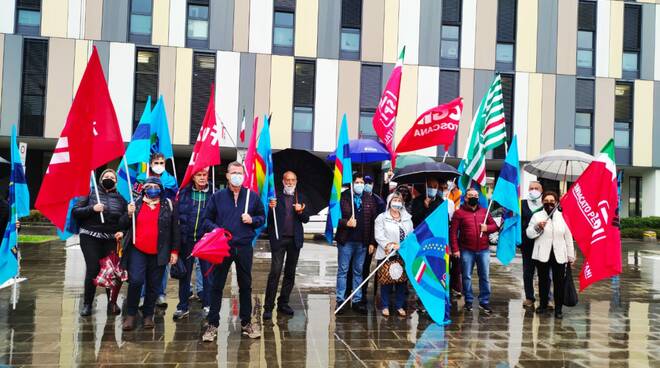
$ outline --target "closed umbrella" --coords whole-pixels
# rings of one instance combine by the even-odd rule
[[[424,183],[429,178],[435,178],[441,182],[449,180],[460,175],[458,171],[453,166],[443,163],[432,161],[434,162],[426,162],[410,165],[396,170],[394,178],[392,180],[400,184],[407,184]]]
[[[195,245],[191,254],[192,257],[196,257],[214,264],[218,264],[222,263],[224,259],[230,255],[229,253],[230,247],[228,243],[232,237],[229,232],[222,228],[217,228],[212,231],[204,235]]]
[[[385,147],[381,143],[371,139],[356,139],[349,141],[350,156],[353,163],[365,163],[378,162],[390,159],[390,154]],[[335,159],[335,153],[331,153],[327,158],[327,160],[334,163]]]
[[[560,149],[547,152],[536,159],[528,163],[524,167],[525,171],[538,177],[552,180],[574,182],[584,172],[590,163],[594,160],[594,156],[579,151],[564,149]]]

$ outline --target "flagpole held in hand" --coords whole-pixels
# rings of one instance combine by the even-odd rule
[[[127,162],[125,156],[123,160],[124,165],[125,173],[126,171],[128,189],[130,196],[131,200],[130,204],[134,204],[134,200],[132,188],[132,184],[130,178],[129,170]],[[135,245],[136,237],[136,229],[135,216],[131,216],[132,224],[132,240]]]
[[[170,158],[172,163],[173,169],[173,173],[175,180],[177,183],[178,186],[178,181],[176,171],[175,162],[173,157],[172,157]]]
[[[91,173],[92,184],[94,188],[96,197],[97,199],[97,204],[101,204],[100,197],[97,184],[96,183],[94,170],[92,170]],[[99,212],[101,223],[105,223],[104,220],[103,212]]]
[[[278,240],[279,240],[279,236],[278,225],[276,216],[276,212],[274,208],[273,210],[273,222],[276,238]]]
[[[355,218],[355,209],[354,198],[353,183],[351,182],[350,190],[351,194],[351,203],[352,213],[351,218]]]
[[[483,225],[486,225],[488,216],[490,212],[492,204],[492,199],[490,199],[486,214],[484,220]],[[483,231],[480,231],[479,239],[483,235]]]
[[[389,253],[375,269],[368,275],[358,287],[353,290],[353,291],[335,311],[334,314],[336,315],[352,298],[356,293],[362,289],[363,285],[365,285],[388,260],[397,253],[397,250],[394,250]]]

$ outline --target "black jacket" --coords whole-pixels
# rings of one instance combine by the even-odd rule
[[[96,194],[92,193],[78,201],[72,210],[72,215],[78,222],[81,229],[95,232],[112,234],[118,231],[125,232],[130,223],[127,218],[123,218],[127,212],[127,202],[117,191],[107,192],[103,188],[99,188],[99,195],[100,201],[104,206],[103,216],[105,223],[101,222],[100,214],[94,211],[93,207],[97,202]]]
[[[530,239],[527,237],[526,230],[534,213],[529,207],[528,200],[521,200],[521,215],[522,241],[520,246],[533,251],[534,243],[535,239]],[[543,207],[540,207],[536,212],[543,210]]]
[[[0,198],[0,230],[4,235],[4,232],[6,228],[9,221],[10,213],[10,207],[8,202],[4,199]]]
[[[438,207],[443,203],[442,197],[438,196],[432,201],[430,203],[428,209],[424,205],[425,195],[419,195],[412,201],[411,210],[413,225],[415,228],[421,223]]]
[[[206,206],[212,194],[212,190],[209,185],[207,191],[193,191],[192,184],[182,189],[179,193],[178,200],[178,208],[181,238],[181,255],[187,258],[195,244],[204,234],[204,214]],[[194,193],[196,198],[192,198]]]
[[[363,228],[364,232],[362,237],[364,246],[372,244],[376,246],[374,227],[375,220],[378,215],[378,205],[372,195],[362,195],[362,204]],[[340,205],[342,216],[339,222],[336,234],[336,240],[338,244],[343,244],[347,242],[350,234],[354,229],[347,226],[347,222],[351,218],[352,212],[352,206],[350,188],[341,193]]]
[[[253,191],[250,194],[248,210],[248,214],[252,217],[252,224],[247,224],[243,223],[241,218],[244,211],[247,195],[247,189],[241,188],[237,201],[234,201],[234,195],[232,191],[228,189],[221,190],[214,193],[208,202],[204,217],[204,231],[208,232],[212,231],[216,228],[223,228],[231,233],[232,238],[229,242],[230,247],[241,246],[252,246],[252,243],[256,236],[256,229],[260,228],[264,224],[265,218],[264,207],[260,199],[259,194]]]
[[[172,251],[179,251],[180,247],[180,239],[179,218],[176,203],[170,202],[165,198],[161,198],[158,222],[157,258],[159,267],[169,263],[170,255]],[[124,239],[122,260],[121,261],[122,267],[127,268],[131,250],[134,246],[132,236],[132,227],[130,227]],[[137,219],[140,211],[144,204],[141,196],[136,201],[136,210],[133,216]],[[124,220],[130,223],[127,213]],[[169,203],[173,204],[171,209]]]
[[[275,208],[280,238],[281,239],[277,240],[274,228],[273,209],[269,207],[268,227],[268,231],[271,248],[271,251],[278,249],[283,238],[281,236],[284,225],[285,213],[285,194],[281,192],[277,194],[277,205]],[[303,224],[308,222],[310,217],[307,209],[304,209],[300,215],[294,212],[293,216],[294,242],[298,249],[302,248],[304,241],[304,233]],[[306,197],[301,192],[296,192],[298,203],[303,204],[308,203]]]

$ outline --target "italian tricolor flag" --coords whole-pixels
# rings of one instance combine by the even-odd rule
[[[613,221],[618,215],[618,196],[614,141],[610,140],[603,148],[598,156],[587,168],[560,201],[564,219],[584,256],[584,261],[580,276],[580,291],[599,280],[620,274],[622,270],[621,241],[619,227],[612,225]]]

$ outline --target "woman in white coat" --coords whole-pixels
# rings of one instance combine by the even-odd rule
[[[550,277],[550,270],[552,269],[553,292],[555,305],[555,317],[559,319],[563,318],[562,309],[564,292],[563,287],[566,268],[571,266],[575,259],[575,254],[572,236],[564,220],[561,212],[555,210],[559,200],[558,195],[554,192],[549,191],[542,194],[542,199],[544,211],[538,211],[532,217],[526,231],[527,236],[535,242],[532,257],[536,262],[539,275],[540,306],[535,311],[542,314],[547,312]]]
[[[404,206],[403,196],[398,192],[394,192],[388,198],[387,204],[385,212],[380,214],[375,221],[375,239],[378,244],[376,250],[375,258],[379,264],[384,261],[387,255],[394,250],[398,250],[402,241],[413,229],[412,217],[407,211]],[[407,282],[391,285],[381,285],[381,292],[382,314],[386,317],[390,315],[389,308],[389,300],[392,292],[395,288],[395,307],[400,317],[406,317],[406,312],[404,306]],[[371,253],[375,249],[369,249]]]

